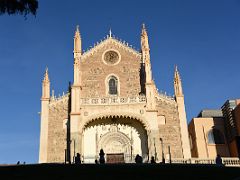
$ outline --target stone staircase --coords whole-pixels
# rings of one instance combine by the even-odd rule
[[[31,165],[10,165],[0,166],[0,180],[13,179],[25,179],[39,179],[43,180],[47,179],[51,180],[56,179],[61,180],[70,179],[68,180],[75,179],[90,180],[94,179],[99,180],[103,179],[106,180],[110,179],[115,180],[124,180],[128,179],[137,180],[152,180],[159,179],[157,180],[166,179],[195,179],[193,180],[202,179],[206,180],[209,179],[240,180],[240,167],[228,167],[212,165],[204,164],[192,165],[194,164],[82,164],[78,165],[72,164],[73,165],[65,164],[35,164]]]

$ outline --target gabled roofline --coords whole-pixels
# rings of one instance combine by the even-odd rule
[[[93,45],[95,46],[86,51],[82,54],[82,58],[85,58],[89,56],[90,55],[91,55],[103,46],[104,46],[104,44],[110,41],[112,41],[114,43],[118,44],[123,48],[128,51],[136,55],[136,56],[140,56],[142,55],[141,52],[140,52],[135,49],[130,45],[124,41],[121,41],[117,39],[116,38],[111,36],[106,36],[108,37],[99,43],[100,42],[96,42],[98,43]]]

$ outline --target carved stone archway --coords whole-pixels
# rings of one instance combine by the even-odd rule
[[[98,151],[99,153],[100,149],[104,149],[105,153],[109,153],[112,154],[117,153],[130,154],[131,152],[131,140],[123,133],[118,131],[117,126],[113,125],[111,128],[110,132],[107,133],[103,135],[100,139],[98,143],[99,144],[98,149],[99,147]]]
[[[133,160],[134,155],[139,154],[144,156],[148,156],[149,152],[148,131],[149,127],[144,118],[134,116],[126,115],[118,115],[114,114],[102,116],[98,116],[96,115],[89,117],[82,122],[82,128],[83,136],[82,151],[81,151],[84,156],[90,159],[91,157],[98,158],[99,153],[101,148],[103,149],[108,160],[108,157],[123,154],[125,162],[129,162]]]
[[[101,113],[92,115],[87,118],[83,120],[82,125],[82,131],[91,123],[95,121],[98,121],[102,119],[111,118],[123,118],[132,119],[132,120],[140,122],[145,130],[148,132],[150,131],[150,126],[148,122],[145,118],[145,117],[135,114],[134,114],[127,112],[126,113],[122,112],[117,113],[115,112],[108,112],[104,113]]]

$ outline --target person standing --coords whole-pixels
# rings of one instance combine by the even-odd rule
[[[77,155],[75,158],[75,164],[81,164],[81,156],[78,152]]]
[[[152,156],[151,159],[151,164],[157,163],[155,161],[155,160],[154,156]]]
[[[223,165],[222,159],[220,155],[218,154],[215,161],[216,161],[216,164],[220,166]]]
[[[135,158],[135,162],[138,164],[142,163],[143,161],[142,157],[138,154],[137,154]]]
[[[99,160],[100,164],[105,164],[105,156],[104,158],[105,153],[104,153],[103,149],[101,149],[99,155],[100,156]]]

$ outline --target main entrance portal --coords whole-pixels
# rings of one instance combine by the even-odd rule
[[[108,133],[104,134],[100,139],[98,143],[99,144],[98,149],[99,152],[101,148],[102,149],[105,149],[105,153],[111,153],[111,154],[115,153],[119,153],[130,154],[131,148],[131,141],[129,137],[125,134],[121,132],[118,131],[118,126],[116,125],[111,125]]]
[[[105,153],[105,158],[107,163],[114,163],[133,162],[136,154],[142,155],[143,157],[147,157],[148,151],[147,135],[146,131],[140,122],[134,119],[126,118],[106,118],[104,119],[100,119],[93,121],[86,126],[84,130],[83,147],[83,157],[85,163],[94,163],[95,159],[99,159],[99,155],[100,149],[103,149]]]

